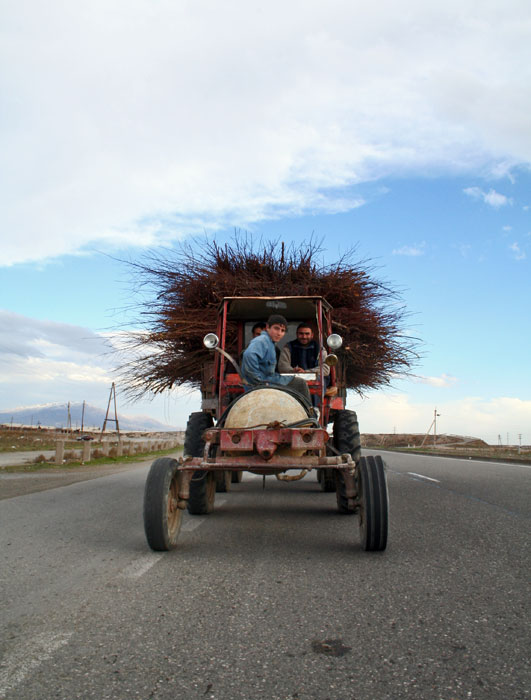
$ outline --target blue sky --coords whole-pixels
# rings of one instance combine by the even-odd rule
[[[376,7],[340,2],[265,6],[234,0],[221,8],[211,1],[188,4],[137,2],[94,3],[89,7],[31,2],[2,8],[1,57],[11,71],[2,77],[0,236],[3,250],[0,273],[0,410],[49,402],[83,401],[106,406],[114,361],[104,350],[118,327],[132,319],[123,310],[132,300],[127,268],[114,258],[137,259],[146,250],[172,246],[204,232],[222,242],[239,227],[267,239],[301,242],[313,235],[322,242],[329,263],[353,245],[375,265],[374,275],[402,290],[412,332],[423,341],[422,356],[413,378],[396,380],[391,388],[348,398],[366,432],[426,432],[438,407],[439,431],[480,436],[490,441],[531,442],[529,259],[531,255],[531,48],[531,12],[527,3],[384,3]],[[177,390],[167,396],[121,408],[124,413],[149,415],[181,428],[198,399]]]

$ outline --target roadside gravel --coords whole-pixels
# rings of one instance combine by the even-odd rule
[[[144,468],[153,461],[154,456],[147,456],[135,462],[116,464],[104,464],[96,466],[76,467],[58,467],[29,472],[17,472],[3,473],[0,469],[0,500],[6,499],[65,486],[79,482],[98,478],[119,472]]]

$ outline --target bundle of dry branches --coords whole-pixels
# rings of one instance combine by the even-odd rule
[[[135,289],[143,293],[140,315],[141,331],[129,334],[130,347],[137,357],[120,368],[130,397],[138,397],[147,392],[159,393],[175,385],[200,386],[202,363],[211,356],[203,347],[202,337],[216,328],[217,311],[223,297],[248,296],[322,296],[332,305],[334,330],[345,339],[341,357],[347,386],[359,392],[387,384],[393,375],[407,373],[417,357],[415,350],[416,340],[402,333],[406,313],[395,290],[371,278],[370,271],[365,262],[354,262],[354,248],[332,265],[319,263],[324,249],[316,242],[286,248],[281,242],[260,243],[257,250],[252,239],[237,234],[232,243],[221,246],[209,240],[182,246],[175,253],[150,254],[141,261],[130,263]]]

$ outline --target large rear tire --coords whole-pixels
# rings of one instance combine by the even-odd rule
[[[344,410],[338,410],[334,421],[333,434],[333,443],[335,450],[341,454],[349,454],[357,465],[361,458],[361,440],[357,416],[354,411]],[[357,510],[349,506],[342,472],[335,470],[335,484],[337,507],[339,512],[345,514],[354,514]]]
[[[154,551],[168,551],[176,546],[181,526],[183,510],[178,507],[182,473],[178,469],[179,463],[173,458],[159,458],[152,463],[145,485],[143,513],[145,534],[149,545]]]
[[[190,493],[187,506],[189,514],[198,515],[208,514],[213,510],[216,490],[216,481],[214,473],[201,470],[196,470],[193,475],[190,485]],[[186,428],[184,450],[184,456],[203,457],[205,443],[203,439],[203,432],[213,425],[212,415],[202,412],[191,413]]]
[[[231,486],[232,476],[232,472],[228,470],[221,471],[216,471],[215,477],[216,481],[216,492],[222,492],[224,493],[229,491]]]
[[[359,517],[360,534],[363,550],[368,551],[381,551],[386,550],[388,534],[388,493],[384,463],[380,456],[368,456],[360,459],[357,469],[357,476],[358,497],[360,502]]]
[[[332,492],[336,490],[335,469],[330,469],[321,468],[317,470],[317,478],[323,492]]]
[[[188,512],[193,515],[205,515],[211,513],[214,507],[216,488],[216,481],[214,471],[196,471],[193,476],[190,485],[190,492],[189,499],[187,504]]]

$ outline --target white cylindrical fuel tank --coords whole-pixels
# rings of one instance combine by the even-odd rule
[[[299,401],[287,392],[269,388],[255,390],[244,395],[231,408],[224,425],[225,428],[248,428],[277,421],[282,422],[287,425],[304,419],[308,417],[306,410]]]

